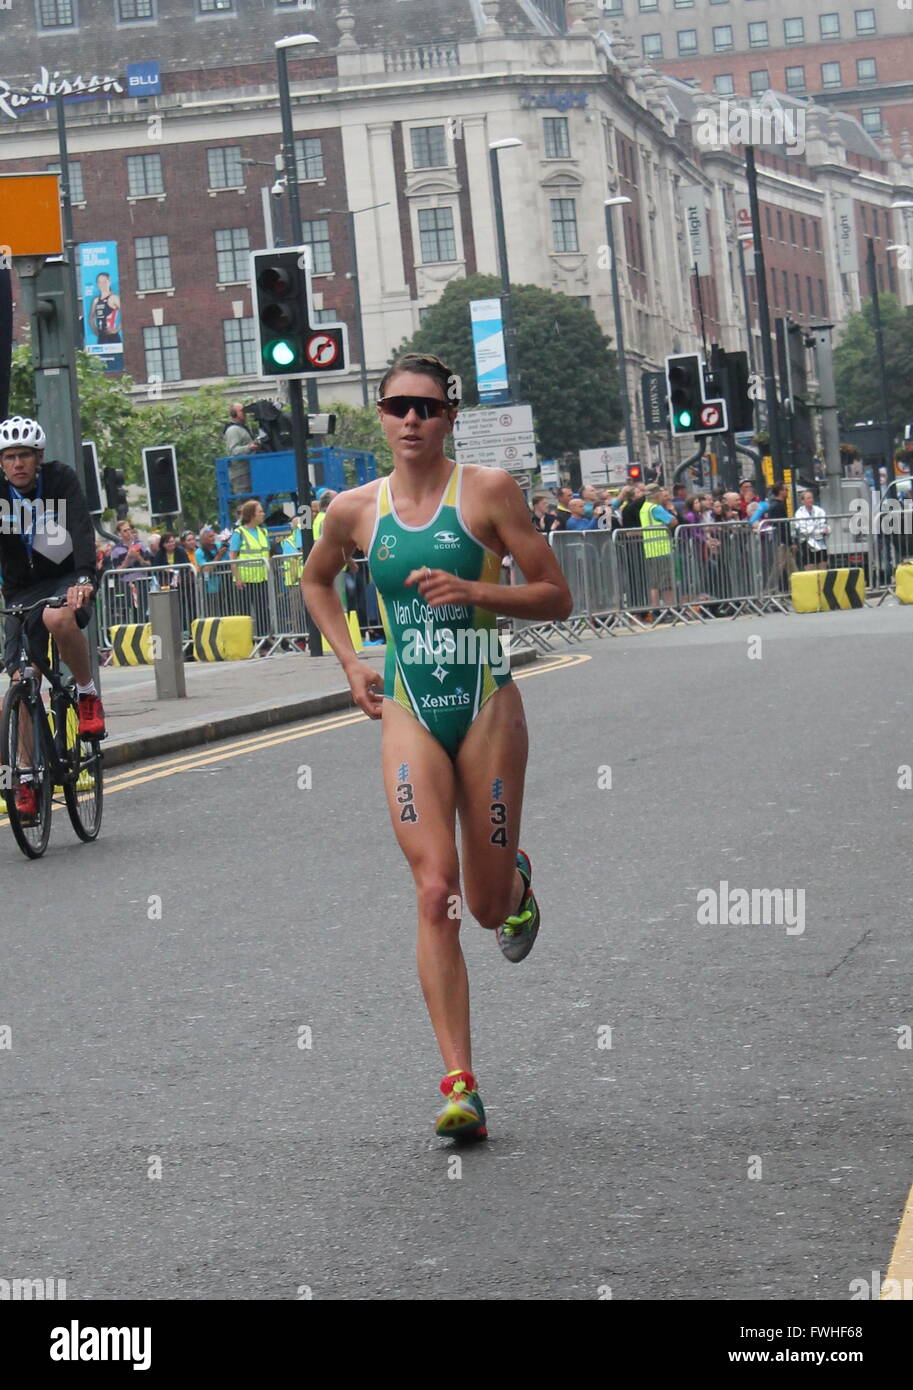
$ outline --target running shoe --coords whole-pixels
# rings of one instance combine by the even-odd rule
[[[531,888],[531,865],[528,857],[521,849],[517,855],[517,867],[526,885],[526,892],[516,915],[509,916],[496,932],[498,943],[504,956],[513,963],[518,963],[525,959],[532,949],[539,931],[540,917],[538,906]]]
[[[447,1100],[436,1121],[435,1130],[439,1137],[453,1139],[457,1141],[486,1139],[488,1135],[484,1107],[478,1092],[473,1074],[465,1070],[457,1069],[447,1074],[440,1084],[440,1090]]]
[[[35,790],[30,784],[20,786],[17,790],[15,798],[15,808],[23,820],[36,821],[38,813],[38,805]]]
[[[78,697],[78,731],[81,738],[95,739],[104,737],[106,733],[104,711],[101,701],[97,695],[85,694]]]

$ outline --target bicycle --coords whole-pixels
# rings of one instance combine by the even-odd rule
[[[48,846],[54,793],[61,790],[74,831],[82,841],[95,841],[100,829],[103,803],[103,756],[98,738],[81,738],[78,733],[78,704],[75,679],[61,677],[58,647],[48,633],[50,655],[47,663],[38,660],[29,652],[25,624],[20,629],[20,648],[16,670],[20,679],[12,679],[4,699],[0,727],[0,760],[3,776],[3,793],[13,833],[22,852],[31,859],[41,858]],[[1,615],[20,619],[36,608],[68,606],[65,595],[40,600],[30,605],[14,604],[0,610]],[[35,789],[37,814],[28,817],[16,808],[16,793],[27,782]],[[42,674],[50,683],[50,718],[40,692]]]

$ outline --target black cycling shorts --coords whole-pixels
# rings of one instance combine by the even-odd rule
[[[5,643],[4,652],[4,664],[10,676],[18,668],[21,630],[24,622],[30,656],[46,663],[48,658],[48,631],[43,622],[43,609],[37,608],[22,620],[9,617],[4,618]],[[5,606],[15,603],[28,604],[57,595],[62,596],[78,582],[75,573],[58,578],[47,579],[14,593],[5,592]],[[76,620],[79,628],[84,629],[91,619],[92,601],[76,610]]]

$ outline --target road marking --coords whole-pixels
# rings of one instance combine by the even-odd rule
[[[145,773],[138,769],[105,778],[104,791],[106,795],[184,772],[206,767],[228,758],[237,757],[347,726],[357,722],[368,722],[368,716],[356,709],[301,725],[268,731],[246,738],[211,751],[203,750],[159,763],[151,770]],[[591,660],[591,656],[584,654],[568,654],[514,674],[515,680],[552,673]],[[0,826],[8,824],[8,818],[0,818]]]
[[[882,1287],[891,1279],[899,1280],[902,1298],[913,1283],[913,1188],[911,1188],[895,1242],[890,1263]]]

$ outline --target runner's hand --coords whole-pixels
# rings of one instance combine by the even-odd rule
[[[369,718],[378,719],[382,717],[383,698],[382,691],[384,681],[380,673],[367,666],[360,666],[351,670],[348,676],[354,702]]]
[[[420,594],[432,607],[447,604],[472,605],[472,583],[446,571],[423,567],[412,571],[405,581],[406,585],[417,584]]]
[[[67,602],[67,607],[71,609],[77,609],[81,607],[91,599],[93,594],[92,586],[88,584],[78,584],[68,589],[66,594]]]

